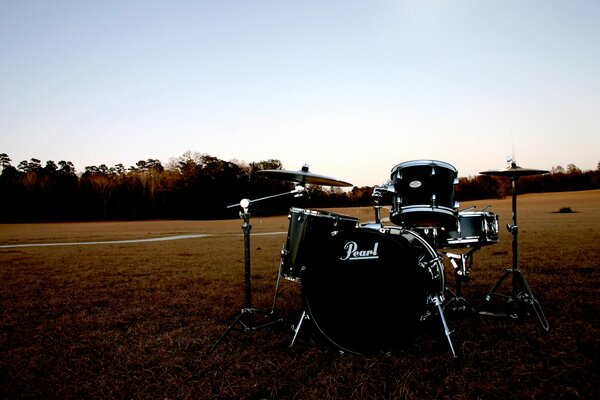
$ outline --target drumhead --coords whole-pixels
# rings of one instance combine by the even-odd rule
[[[399,234],[384,234],[375,229],[358,229],[343,231],[323,244],[318,260],[314,260],[303,276],[302,290],[305,309],[319,331],[333,344],[344,351],[355,353],[370,353],[397,349],[412,341],[420,326],[420,320],[425,312],[429,294],[443,290],[443,267],[440,262],[433,270],[419,264],[431,265],[436,254],[424,241],[409,231]]]

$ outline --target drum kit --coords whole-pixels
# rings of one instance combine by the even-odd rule
[[[281,321],[275,314],[277,299],[282,279],[301,283],[303,311],[299,321],[293,328],[294,333],[290,346],[294,344],[304,321],[309,320],[322,336],[341,351],[360,354],[397,350],[416,338],[427,320],[439,319],[453,357],[457,356],[445,315],[447,310],[514,317],[523,310],[514,305],[532,306],[544,330],[549,330],[549,326],[541,307],[518,266],[517,251],[517,211],[515,182],[522,176],[547,173],[548,171],[520,168],[513,161],[507,169],[481,172],[483,174],[508,177],[512,182],[512,200],[513,224],[507,227],[512,236],[513,262],[490,291],[476,310],[462,297],[461,282],[468,278],[475,250],[498,243],[498,216],[486,208],[476,212],[472,208],[460,210],[455,198],[455,187],[458,183],[458,172],[451,164],[434,160],[413,160],[396,165],[391,171],[390,181],[373,188],[374,222],[361,223],[358,218],[330,212],[290,207],[287,237],[282,250],[271,311],[254,308],[251,299],[250,235],[249,208],[253,203],[285,195],[303,196],[306,185],[353,186],[347,182],[310,172],[307,166],[298,171],[276,170],[257,171],[261,175],[296,183],[295,189],[285,193],[252,200],[245,199],[228,207],[241,207],[240,216],[243,220],[245,259],[245,304],[237,313],[230,325],[211,347],[210,352],[233,330],[251,332]],[[488,303],[508,276],[512,276],[512,290],[506,301],[511,307],[511,313],[501,314],[479,311],[479,307]],[[454,267],[455,291],[448,288],[445,281],[444,258]],[[381,218],[381,202],[390,199],[389,220]]]

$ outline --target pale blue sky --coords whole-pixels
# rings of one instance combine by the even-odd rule
[[[386,180],[393,165],[410,159],[431,158],[455,164],[461,177],[504,166],[513,149],[520,166],[545,169],[574,162],[581,169],[596,169],[600,153],[600,1],[383,0],[363,1],[197,1],[63,1],[0,0],[0,152],[8,153],[15,165],[23,159],[70,160],[80,172],[88,165],[124,163],[127,167],[142,159],[157,158],[165,163],[189,150],[229,160],[259,161],[271,158],[281,159],[286,169],[298,169],[307,162],[313,172],[364,185],[376,185]]]

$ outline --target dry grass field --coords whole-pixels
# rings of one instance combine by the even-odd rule
[[[277,310],[284,322],[252,333],[232,332],[211,354],[207,351],[227,326],[227,319],[244,304],[244,263],[241,221],[166,221],[0,225],[0,398],[196,398],[399,399],[591,399],[600,398],[600,260],[600,191],[522,195],[518,197],[520,266],[550,323],[550,332],[544,332],[534,314],[518,320],[447,314],[459,358],[452,357],[440,327],[435,323],[403,351],[365,356],[340,353],[319,337],[309,322],[303,327],[293,348],[288,347],[293,335],[290,326],[297,323],[302,310],[301,284],[284,281]],[[252,277],[254,306],[269,308],[288,221],[284,217],[252,218]],[[490,205],[500,217],[500,243],[476,251],[470,281],[463,285],[464,296],[476,306],[511,263],[511,238],[504,226],[511,221],[511,199],[461,203],[461,207]],[[334,211],[359,217],[363,223],[374,217],[371,209],[342,209]],[[120,242],[115,241],[204,234],[210,236],[168,241]],[[504,303],[494,297],[490,306],[499,307]],[[81,242],[113,241],[102,245]],[[567,206],[573,213],[557,213]],[[452,288],[453,280],[448,273],[448,283]]]

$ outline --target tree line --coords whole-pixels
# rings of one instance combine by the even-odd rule
[[[0,222],[10,222],[102,220],[179,219],[212,219],[237,218],[239,207],[226,207],[237,203],[243,198],[256,199],[292,191],[294,184],[277,180],[255,173],[264,169],[282,169],[282,163],[275,159],[249,163],[241,161],[225,161],[211,155],[188,152],[171,160],[165,166],[157,159],[140,160],[133,166],[126,167],[122,164],[89,166],[79,174],[71,161],[47,161],[44,165],[40,159],[32,158],[13,166],[10,157],[4,153],[0,153]],[[253,214],[263,215],[286,213],[291,203],[304,207],[343,207],[372,205],[372,187],[355,187],[348,191],[337,188],[326,188],[313,186],[308,189],[308,196],[293,200],[290,195],[255,203],[252,209]],[[566,168],[554,167],[550,174],[522,178],[517,182],[519,193],[582,190],[600,188],[600,162],[596,171],[583,171],[571,164]],[[472,177],[461,178],[455,192],[458,201],[503,197],[511,193],[510,181],[505,178],[481,175]]]

